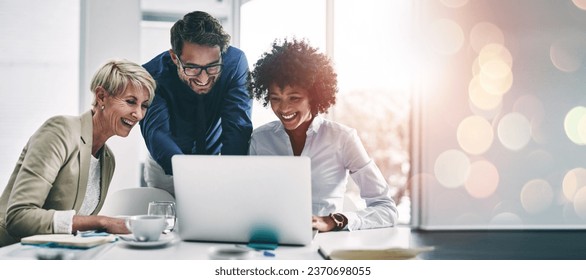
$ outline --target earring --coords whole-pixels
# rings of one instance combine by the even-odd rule
[[[105,106],[103,104],[101,107],[102,112],[105,108]]]

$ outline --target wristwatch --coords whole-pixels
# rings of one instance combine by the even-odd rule
[[[335,223],[335,225],[334,230],[337,231],[344,229],[348,223],[348,220],[343,214],[339,213],[332,213],[328,216],[332,218]]]

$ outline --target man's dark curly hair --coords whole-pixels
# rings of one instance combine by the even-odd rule
[[[201,45],[214,46],[219,46],[222,53],[228,48],[231,36],[224,31],[222,26],[218,20],[206,12],[199,11],[195,11],[185,15],[182,19],[178,20],[172,27],[170,32],[172,49],[179,57],[182,53],[184,41]]]
[[[276,39],[272,45],[272,50],[264,53],[261,57],[254,65],[254,69],[251,73],[252,80],[250,84],[250,92],[252,97],[263,102],[263,106],[267,107],[269,103],[269,95],[268,90],[271,85],[274,84],[281,88],[288,86],[299,86],[307,90],[309,94],[311,110],[312,114],[322,113],[326,113],[331,106],[335,104],[337,90],[337,75],[334,70],[331,62],[325,54],[318,53],[316,48],[311,47],[306,41],[294,39],[290,40],[284,38],[280,44]]]

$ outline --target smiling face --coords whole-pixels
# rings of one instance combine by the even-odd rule
[[[297,86],[286,86],[283,88],[278,87],[276,84],[272,84],[269,88],[269,101],[273,111],[283,124],[286,130],[292,131],[298,129],[307,129],[313,117],[311,111],[309,94],[308,91],[301,87]]]
[[[102,135],[108,137],[115,135],[123,137],[128,136],[131,130],[144,116],[148,107],[149,101],[149,92],[143,88],[138,88],[131,84],[130,83],[123,92],[117,95],[110,95],[101,87],[96,94],[103,96],[97,110],[101,110],[101,105],[105,106],[101,113],[103,116],[103,120],[101,130]]]
[[[193,68],[211,66],[221,64],[221,51],[219,46],[209,46],[186,42],[184,42],[181,56],[179,58],[171,49],[170,51],[172,59],[177,67],[178,74],[179,78],[197,94],[207,94],[212,88],[219,78],[220,73],[211,75],[207,72],[214,72],[208,67],[208,71],[204,70],[196,76],[187,75],[186,72],[190,73]]]

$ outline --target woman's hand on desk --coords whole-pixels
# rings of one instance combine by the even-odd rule
[[[326,232],[330,231],[334,229],[336,225],[335,221],[329,216],[312,216],[312,224],[313,228],[318,230],[320,232]]]
[[[125,223],[125,219],[109,217],[105,216],[83,216],[75,215],[73,218],[73,232],[81,231],[94,230],[101,230],[109,233],[118,234],[126,234],[130,233]]]
[[[115,234],[129,234],[130,232],[126,225],[126,219],[108,217],[102,216],[104,219],[104,228],[107,232]]]

